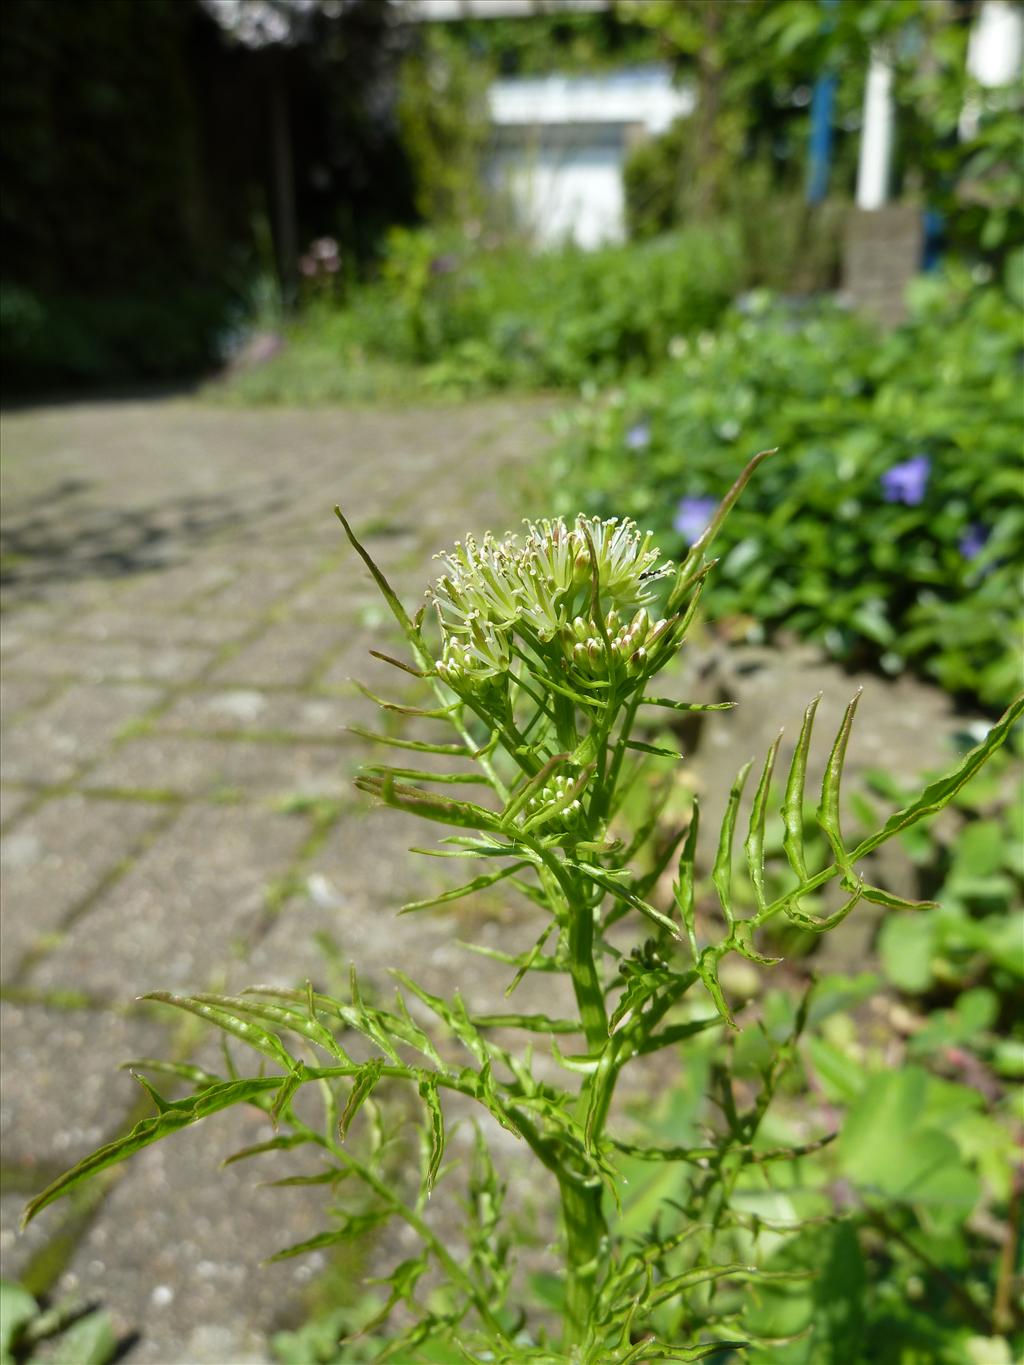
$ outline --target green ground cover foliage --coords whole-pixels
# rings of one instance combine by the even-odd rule
[[[754,296],[730,311],[717,331],[677,343],[674,358],[655,374],[609,390],[564,421],[552,482],[564,504],[634,516],[653,528],[673,552],[700,532],[703,509],[726,490],[739,452],[769,445],[780,448],[720,538],[721,562],[706,600],[710,619],[745,617],[760,632],[794,631],[851,665],[878,664],[893,675],[908,667],[951,691],[997,707],[1018,689],[1022,606],[1018,574],[1024,547],[1024,515],[1019,498],[1022,431],[1019,303],[998,285],[977,289],[965,273],[916,283],[908,324],[886,335],[829,303],[797,308]]]
[[[233,381],[230,396],[247,402],[336,401],[391,391],[435,392],[448,396],[506,388],[572,388],[648,371],[663,361],[673,338],[713,326],[746,280],[737,232],[727,223],[711,228],[695,228],[638,246],[612,246],[590,253],[572,249],[532,256],[522,246],[471,247],[438,233],[395,231],[377,281],[351,289],[343,304],[317,299],[290,332],[286,349],[270,363]]]

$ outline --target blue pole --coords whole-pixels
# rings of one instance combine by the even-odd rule
[[[811,120],[807,193],[808,202],[812,204],[820,203],[827,196],[832,146],[832,127],[837,79],[834,72],[825,72],[816,79],[813,89],[810,114]],[[823,26],[827,33],[832,27],[835,19],[828,11],[834,7],[838,0],[820,0],[824,9]]]
[[[811,124],[807,197],[810,204],[820,203],[827,196],[830,167],[832,142],[832,118],[835,100],[836,78],[834,72],[818,77],[814,85],[810,112]]]

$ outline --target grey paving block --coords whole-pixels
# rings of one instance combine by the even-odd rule
[[[216,651],[213,647],[175,643],[155,643],[151,640],[81,640],[66,638],[48,640],[29,646],[17,655],[15,671],[54,677],[69,677],[88,680],[145,681],[176,684],[191,682],[208,666]]]
[[[270,732],[304,737],[342,739],[349,719],[339,701],[334,697],[292,693],[269,692],[250,687],[223,687],[215,690],[195,690],[180,695],[160,717],[157,726],[160,732],[187,730],[215,733],[230,732],[241,735]]]
[[[373,656],[369,651],[376,650],[409,665],[415,666],[408,646],[389,619],[371,617],[371,624],[347,632],[318,676],[317,684],[320,688],[349,692],[355,680],[388,699],[416,694],[424,705],[435,705],[427,699],[432,695],[427,687],[408,674]]]
[[[188,553],[183,562],[154,572],[133,574],[114,581],[106,605],[118,612],[135,613],[154,612],[173,614],[183,611],[234,580],[234,567],[221,556],[207,549],[199,552]]]
[[[955,715],[946,695],[907,677],[892,683],[870,674],[847,675],[824,659],[813,646],[799,645],[783,651],[751,647],[712,651],[706,660],[706,675],[700,697],[711,699],[710,690],[737,703],[735,709],[706,716],[694,762],[703,790],[702,825],[707,811],[708,828],[716,828],[735,772],[751,755],[763,756],[781,727],[785,727],[777,771],[786,772],[798,737],[804,709],[816,694],[821,693],[808,765],[808,788],[819,783],[835,736],[847,704],[859,689],[862,693],[848,747],[845,771],[850,775],[875,767],[912,775],[953,765],[957,755],[950,736],[967,721]]]
[[[34,1193],[46,1184],[40,1171],[18,1171],[18,1180],[9,1180],[0,1194],[0,1261],[5,1279],[20,1280],[33,1257],[40,1252],[54,1233],[60,1221],[60,1212],[47,1210],[22,1231],[20,1224],[25,1206]]]
[[[233,578],[201,598],[196,608],[209,616],[224,615],[245,617],[260,616],[279,606],[284,606],[310,571],[312,564],[304,555],[298,562],[275,563],[268,554],[261,562],[253,562],[235,570]]]
[[[317,667],[341,643],[342,629],[339,625],[316,622],[280,622],[271,624],[258,639],[244,646],[209,675],[215,682],[231,682],[251,687],[270,686],[301,687]]]
[[[300,818],[235,807],[188,808],[168,832],[151,845],[103,900],[76,921],[59,947],[36,966],[30,983],[45,989],[76,988],[125,1002],[153,989],[197,990],[216,980],[262,926],[266,892],[270,884],[285,872],[307,833],[307,822]]]
[[[383,721],[370,702],[329,693],[353,674],[392,697],[416,684],[365,657],[368,646],[395,653],[389,619],[362,565],[346,549],[330,506],[340,500],[414,610],[435,567],[428,556],[467,531],[513,525],[515,462],[539,447],[549,404],[495,403],[449,410],[252,412],[191,403],[80,403],[5,415],[5,521],[30,518],[30,503],[67,479],[86,485],[81,498],[63,501],[67,534],[46,538],[2,623],[11,680],[74,679],[69,690],[7,726],[3,772],[16,782],[64,782],[87,761],[100,759],[91,781],[205,794],[232,787],[258,798],[251,805],[187,807],[34,968],[33,985],[94,991],[125,1001],[149,987],[194,989],[212,982],[333,978],[311,939],[316,928],[334,936],[343,957],[361,964],[368,991],[391,992],[388,966],[400,966],[436,988],[458,983],[473,1003],[488,1001],[506,985],[507,969],[459,950],[459,936],[514,950],[532,943],[540,929],[528,906],[509,912],[498,897],[398,921],[396,905],[465,873],[465,865],[408,857],[408,842],[432,843],[443,831],[383,810],[342,822],[305,872],[304,887],[267,926],[264,889],[289,866],[310,825],[265,808],[276,795],[349,791],[350,767],[363,747],[193,740],[176,732],[137,738],[104,753],[119,730],[182,679],[198,686],[173,703],[167,727],[215,731],[221,713],[244,734],[262,728],[319,736],[321,726]],[[266,1335],[285,1318],[301,1318],[304,1292],[325,1263],[315,1256],[260,1270],[259,1259],[324,1225],[317,1190],[252,1191],[255,1182],[280,1172],[241,1165],[220,1176],[216,1162],[234,1147],[268,1134],[262,1116],[245,1109],[145,1152],[129,1166],[77,1252],[61,1290],[105,1301],[123,1329],[143,1333],[130,1358],[139,1365],[234,1365],[267,1360]],[[46,843],[61,870],[38,875],[20,925],[43,931],[65,887],[89,880],[82,821],[75,812],[47,827]],[[65,1084],[73,1129],[92,1132],[74,1091],[99,1113],[107,1085],[130,1084],[84,1044],[66,1039],[43,1063]],[[63,1209],[47,1210],[22,1240],[11,1241],[21,1194],[0,1199],[0,1245],[8,1274],[58,1225]],[[270,614],[275,617],[261,646],[211,683],[199,672],[221,642]],[[158,819],[167,809],[104,801],[92,841],[102,864],[138,809]],[[56,1087],[26,1128],[44,1152],[66,1117],[52,1109]],[[263,692],[293,686],[326,663],[322,699]],[[514,996],[521,1008],[556,1009],[561,981],[543,977],[538,996]],[[16,1097],[24,1092],[17,1032],[9,1070]],[[383,1238],[373,1257],[401,1259],[408,1245]],[[42,811],[17,816],[9,835],[36,830]],[[138,528],[155,530],[159,555],[147,555]],[[118,683],[125,676],[152,679],[159,689]]]
[[[126,1015],[111,1011],[45,1008],[39,1004],[0,1003],[0,1065],[5,1079],[0,1101],[0,1137],[5,1163],[28,1169],[33,1164],[68,1167],[125,1129],[124,1120],[141,1097],[140,1087],[122,1067],[129,1060],[167,1055],[169,1029],[135,1009]]]
[[[284,618],[307,617],[327,621],[350,620],[357,616],[361,608],[381,600],[379,594],[369,584],[353,583],[351,573],[352,566],[346,562],[319,574],[315,579],[292,592],[279,608]]]
[[[322,1252],[271,1265],[260,1264],[277,1251],[330,1226],[325,1210],[330,1198],[319,1187],[263,1189],[259,1184],[307,1168],[295,1154],[273,1154],[220,1169],[220,1162],[236,1149],[271,1138],[273,1131],[265,1116],[252,1108],[239,1108],[212,1118],[142,1152],[133,1161],[103,1210],[103,1217],[90,1228],[58,1285],[61,1292],[100,1300],[114,1315],[122,1330],[141,1333],[130,1358],[138,1365],[244,1365],[269,1361],[268,1337],[280,1324],[301,1319],[308,1286],[327,1263]]]
[[[251,984],[300,985],[306,978],[347,995],[347,964],[353,962],[368,988],[390,995],[395,987],[389,970],[400,967],[429,990],[445,993],[458,988],[473,1009],[499,1010],[514,970],[459,946],[464,940],[512,953],[525,951],[535,942],[547,920],[544,914],[521,898],[507,895],[502,888],[488,889],[450,906],[399,916],[399,908],[407,901],[426,898],[471,879],[481,870],[469,861],[436,859],[409,852],[411,846],[434,847],[439,829],[393,810],[379,808],[347,815],[313,859],[305,872],[300,893],[286,905],[246,960],[232,965],[229,980],[235,990]],[[526,978],[509,1008],[552,1013],[572,1003],[560,980],[551,976]],[[329,958],[315,940],[323,934],[335,947]]]
[[[35,794],[27,790],[21,790],[4,785],[0,790],[0,826],[5,826],[30,804]]]
[[[66,604],[35,603],[6,610],[0,618],[0,652],[6,662],[12,659],[29,646],[52,635],[69,616]]]
[[[26,951],[61,928],[68,914],[86,899],[164,814],[160,808],[152,805],[94,800],[75,795],[50,799],[0,838],[0,866],[4,890],[0,905],[0,967],[5,981],[11,979]]]
[[[5,677],[0,692],[0,722],[5,726],[23,710],[40,704],[62,684],[49,678],[24,676],[26,677]]]
[[[0,739],[0,776],[7,779],[35,783],[60,783],[68,780],[86,763],[96,758],[125,725],[152,707],[162,694],[158,688],[141,685],[75,683],[48,705],[22,715],[6,726]]]
[[[350,791],[357,750],[352,745],[200,738],[169,734],[128,739],[91,771],[83,781],[89,789],[157,789],[182,795],[269,802],[303,796],[343,797]]]
[[[233,619],[223,616],[213,618],[196,611],[159,612],[125,609],[114,606],[102,608],[67,622],[64,628],[64,636],[78,636],[95,641],[143,641],[175,646],[206,646],[217,647],[237,640],[253,627],[250,619]]]

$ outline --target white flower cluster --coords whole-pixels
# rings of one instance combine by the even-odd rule
[[[640,608],[628,623],[621,624],[617,611],[610,611],[604,621],[608,645],[595,629],[595,622],[577,616],[569,627],[563,629],[562,636],[567,658],[580,673],[592,677],[604,676],[608,670],[608,649],[625,668],[627,676],[635,676],[643,672],[658,644],[667,633],[669,622],[665,619],[654,621],[646,608]]]
[[[577,824],[583,813],[581,801],[577,796],[567,802],[577,785],[577,779],[560,775],[555,777],[540,790],[536,796],[530,798],[525,809],[526,823],[532,826],[542,824],[551,825],[556,824],[570,829]]]
[[[573,637],[567,658],[579,663],[573,646],[581,644],[589,661],[584,670],[591,675],[599,670],[596,658],[590,659],[590,644],[601,633],[582,616],[592,593],[595,566],[601,606],[611,608],[619,657],[626,660],[660,638],[666,623],[654,623],[643,609],[621,630],[616,609],[632,610],[652,601],[651,583],[673,571],[670,562],[659,563],[660,552],[631,520],[588,518],[580,514],[570,528],[561,518],[526,523],[526,534],[497,541],[488,534],[479,543],[470,535],[449,553],[440,555],[445,571],[430,591],[441,622],[444,647],[437,671],[457,690],[479,686],[510,669],[512,637],[516,633],[544,644],[569,630]],[[600,641],[602,666],[607,669],[604,646]]]

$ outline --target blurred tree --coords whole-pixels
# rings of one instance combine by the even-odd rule
[[[883,48],[892,65],[898,135],[896,176],[917,183],[927,201],[944,212],[954,244],[1001,258],[1024,237],[1024,121],[1019,81],[1000,90],[983,90],[967,69],[969,26],[980,10],[977,0],[841,0],[827,6],[816,0],[619,0],[621,12],[657,33],[665,56],[696,81],[698,101],[696,116],[671,130],[662,146],[641,148],[628,174],[634,219],[646,217],[645,230],[721,211],[744,165],[761,160],[776,188],[804,181],[802,157],[791,152],[807,146],[810,92],[815,81],[826,68],[837,73],[834,117],[840,130],[857,131],[865,77],[872,50]],[[851,139],[840,139],[837,181],[852,178]],[[974,130],[965,138],[961,118],[966,105],[979,112]]]
[[[437,224],[465,224],[481,218],[484,204],[483,157],[491,134],[486,92],[496,73],[492,64],[474,55],[464,42],[440,25],[423,25],[401,67],[398,108],[403,141],[414,171],[416,207],[425,220]]]
[[[239,32],[224,29],[196,0],[7,0],[0,60],[0,103],[4,126],[0,228],[3,253],[2,343],[8,384],[188,373],[210,364],[259,267],[259,227],[266,220],[273,164],[294,164],[294,193],[289,195],[291,246],[281,251],[281,213],[278,217],[278,256],[294,257],[294,241],[329,235],[340,237],[346,261],[372,253],[388,224],[412,217],[411,185],[394,115],[394,72],[402,41],[388,5],[369,0],[236,4]],[[280,74],[277,104],[266,98],[272,67]],[[295,30],[280,37],[282,11],[295,17]]]

